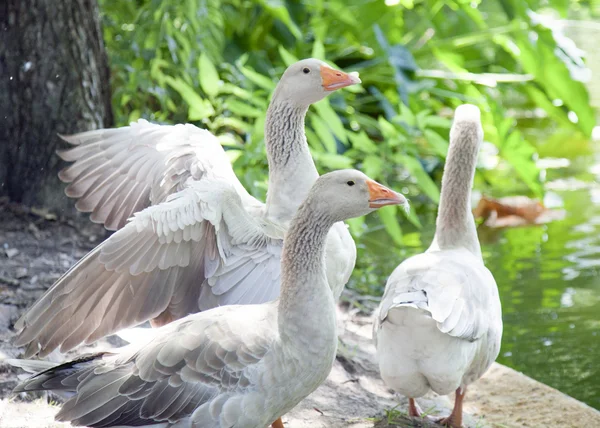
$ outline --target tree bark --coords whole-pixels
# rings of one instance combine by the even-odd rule
[[[57,133],[68,134],[112,125],[112,111],[110,101],[109,68],[103,42],[97,0],[2,0],[0,11],[0,196],[8,196],[11,200],[29,205],[39,205],[55,210],[74,212],[73,204],[63,194],[64,185],[56,178],[60,160],[54,151],[62,145]]]

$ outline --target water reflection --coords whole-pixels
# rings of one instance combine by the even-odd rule
[[[486,264],[494,274],[499,287],[503,307],[504,329],[503,343],[499,361],[600,409],[600,369],[598,362],[600,351],[600,188],[598,182],[600,167],[600,147],[595,147],[596,156],[582,156],[547,170],[548,187],[554,194],[552,201],[561,201],[567,213],[564,219],[543,225],[500,230],[479,227],[479,235]],[[423,251],[431,243],[435,212],[425,218],[423,231],[409,231],[404,238],[408,245],[403,248],[394,248],[382,230],[374,230],[361,241],[367,248],[359,248],[358,269],[351,286],[365,293],[380,295],[388,276],[396,265],[406,257]]]

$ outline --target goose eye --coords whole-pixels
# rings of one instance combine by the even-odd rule
[[[349,186],[351,186],[355,185],[355,182],[351,180],[347,182],[348,187]]]
[[[302,70],[304,74],[308,74],[310,73],[310,69],[308,67],[304,67],[306,68],[302,68],[304,69]]]

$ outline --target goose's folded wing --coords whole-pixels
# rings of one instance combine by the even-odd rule
[[[40,387],[40,381],[47,385],[49,381],[59,389],[77,389],[77,395],[65,403],[56,418],[85,426],[148,425],[168,420],[174,422],[189,418],[198,426],[235,426],[238,419],[248,407],[248,401],[242,402],[244,392],[260,386],[263,381],[258,366],[270,349],[277,334],[277,324],[267,320],[274,318],[275,305],[260,306],[223,307],[209,313],[193,315],[163,328],[157,336],[146,344],[127,347],[117,356],[105,356],[103,363],[78,364],[78,368],[68,367],[51,370],[45,375],[35,377],[18,386],[17,390],[33,390]]]
[[[229,160],[215,136],[209,132],[190,124],[156,125],[141,119],[126,127],[97,130],[61,137],[76,147],[57,152],[62,159],[74,163],[60,171],[59,176],[62,181],[69,183],[65,191],[68,197],[77,199],[76,208],[83,212],[90,212],[92,221],[103,224],[108,230],[117,230],[126,224],[127,219],[148,206],[164,202],[168,196],[181,190],[189,178],[200,180],[209,172],[227,179],[246,200],[249,196],[234,174]]]
[[[283,232],[267,225],[259,218],[247,213],[236,190],[225,180],[207,178],[199,182],[194,182],[187,188],[169,198],[167,202],[150,207],[135,215],[133,220],[87,255],[56,282],[15,325],[18,335],[15,344],[27,346],[26,357],[38,353],[43,357],[59,346],[63,353],[84,342],[89,343],[118,330],[151,320],[160,325],[220,304],[261,303],[278,297],[280,284],[280,254],[283,243]]]
[[[489,316],[494,300],[494,292],[497,300],[497,291],[494,278],[479,259],[464,250],[433,252],[424,253],[406,260],[393,272],[388,281],[378,316],[378,323],[383,323],[390,309],[397,307],[411,307],[429,312],[431,316],[436,322],[439,330],[452,336],[471,341],[481,338],[489,329]]]

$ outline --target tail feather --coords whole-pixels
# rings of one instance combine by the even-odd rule
[[[74,360],[58,365],[50,362],[31,360],[5,360],[11,365],[22,368],[29,373],[37,373],[15,386],[13,393],[15,393],[44,390],[61,391],[69,391],[74,392],[81,381],[96,365],[96,361],[100,359],[108,353],[104,352],[102,353],[90,354],[82,356]]]
[[[391,307],[395,307],[404,306],[412,307],[417,309],[428,310],[428,306],[429,302],[426,292],[423,290],[419,290],[417,291],[405,292],[394,296]]]

